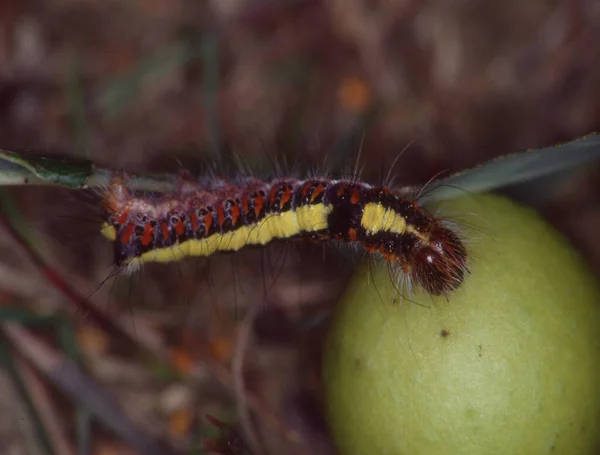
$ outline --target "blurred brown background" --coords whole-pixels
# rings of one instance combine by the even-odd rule
[[[457,171],[506,153],[548,145],[600,130],[600,4],[594,0],[548,1],[284,0],[130,1],[58,0],[50,2],[5,0],[0,3],[0,147],[11,150],[32,149],[91,159],[103,165],[137,170],[176,169],[183,163],[216,160],[229,149],[251,164],[285,157],[352,167],[360,144],[367,175],[374,175],[409,145],[394,173],[398,183],[419,184],[441,171]],[[68,312],[88,373],[109,389],[131,421],[174,453],[188,453],[198,446],[206,412],[231,419],[257,453],[333,454],[319,410],[319,344],[323,329],[318,317],[332,307],[351,271],[334,255],[309,247],[301,252],[277,247],[209,261],[189,261],[170,268],[150,266],[132,279],[111,280],[91,297],[116,323],[124,325],[130,339],[109,336],[70,304],[32,266],[7,234],[3,236],[0,278],[4,308],[26,308],[34,314]],[[25,188],[10,191],[20,205],[39,252],[87,296],[110,273],[111,251],[97,233],[98,223],[92,208],[66,192]],[[596,269],[600,271],[599,167],[589,169],[514,193],[533,202],[580,247]],[[16,417],[0,424],[0,453],[22,454],[29,430],[19,428],[21,409],[10,392],[0,402],[0,415]],[[73,411],[78,404],[63,397],[48,405],[59,427],[48,431],[69,453],[78,453]],[[104,454],[136,453],[108,432],[94,427],[89,451]],[[139,354],[140,346],[166,361],[168,374]],[[146,329],[160,338],[156,344],[145,342]],[[37,392],[47,397],[54,393],[49,387]],[[56,345],[54,337],[44,334],[46,342]]]

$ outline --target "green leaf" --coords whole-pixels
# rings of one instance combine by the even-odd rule
[[[477,167],[463,171],[444,179],[435,182],[432,189],[428,189],[426,195],[422,198],[422,202],[437,201],[453,199],[467,193],[477,193],[489,191],[529,181],[591,162],[600,158],[600,134],[593,133],[583,137],[563,144],[511,154],[495,159]]]
[[[18,153],[0,149],[0,185],[51,184],[55,184],[75,189],[84,187],[86,182],[92,174],[93,166],[90,161],[76,160],[69,158],[35,154],[31,152]]]

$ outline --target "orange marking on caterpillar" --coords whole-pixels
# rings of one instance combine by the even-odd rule
[[[198,218],[196,212],[197,211],[193,211],[191,215],[192,229],[195,234],[198,230]]]
[[[273,185],[269,194],[269,204],[272,206],[274,206],[277,195],[278,187],[277,185]]]
[[[162,222],[161,225],[161,230],[163,237],[164,240],[168,240],[169,238],[169,232],[167,224],[164,222]]]
[[[203,216],[203,221],[205,225],[206,232],[210,232],[211,227],[212,229],[213,221],[213,216],[212,211],[208,211],[204,217]]]
[[[239,205],[234,202],[234,205],[231,206],[230,211],[233,226],[236,226],[240,217],[240,209]]]
[[[119,215],[116,219],[116,220],[120,225],[124,225],[127,221],[129,217],[129,213],[128,212],[124,212],[120,214]]]
[[[130,242],[135,229],[135,225],[133,223],[129,223],[125,228],[120,238],[121,243],[124,244],[129,244]]]
[[[181,219],[182,218],[178,218],[178,220],[176,224],[175,225],[175,230],[177,235],[180,236],[184,234],[185,232],[185,228],[184,224]]]
[[[225,221],[225,214],[223,204],[218,204],[217,209],[217,221],[220,227],[221,227],[224,225]]]
[[[265,198],[261,195],[257,195],[255,199],[255,216],[258,217],[262,211],[264,207],[265,203]]]
[[[244,213],[248,213],[249,211],[249,200],[251,196],[252,195],[246,194],[242,197],[241,204],[241,206]]]
[[[307,182],[303,185],[301,193],[303,198],[306,198],[311,188],[311,186],[310,182]]]
[[[147,222],[144,226],[144,232],[141,238],[141,242],[143,246],[147,246],[151,244],[151,243],[154,239],[154,229],[151,223]]]
[[[317,187],[315,189],[311,196],[311,203],[314,203],[317,199],[325,190],[325,186],[321,183],[319,183]]]
[[[354,228],[350,228],[348,232],[348,236],[350,241],[357,241],[358,239],[358,233],[356,229]]]
[[[365,247],[365,248],[369,253],[373,253],[377,251],[379,247],[370,245],[368,246]]]
[[[281,208],[285,207],[286,204],[291,201],[292,197],[292,192],[290,188],[288,187],[286,187],[283,194],[281,198],[280,205]]]

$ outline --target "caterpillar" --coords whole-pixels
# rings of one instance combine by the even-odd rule
[[[189,256],[209,256],[221,252],[233,252],[249,246],[261,246],[279,240],[289,241],[304,240],[355,246],[375,258],[383,258],[399,272],[398,278],[406,277],[409,287],[414,282],[433,295],[447,295],[460,287],[469,272],[469,257],[463,236],[458,234],[457,222],[436,216],[425,208],[427,204],[454,198],[465,192],[474,193],[493,190],[528,181],[589,162],[600,157],[599,135],[591,134],[568,143],[498,158],[471,169],[429,183],[427,194],[415,187],[391,188],[383,184],[377,186],[352,178],[338,180],[311,176],[305,179],[282,177],[267,179],[242,176],[220,179],[213,176],[200,180],[185,178],[174,179],[157,176],[129,176],[125,173],[82,164],[67,169],[74,174],[54,175],[48,159],[25,158],[11,152],[0,152],[1,157],[24,167],[32,174],[32,180],[50,180],[61,185],[99,193],[103,212],[101,232],[113,245],[115,273],[132,270],[150,262],[174,262]]]
[[[383,258],[432,295],[447,295],[459,287],[468,272],[466,247],[455,231],[442,220],[429,213],[417,200],[401,197],[385,186],[374,186],[358,180],[340,180],[313,178],[305,180],[282,178],[266,181],[252,177],[240,177],[234,183],[216,178],[205,184],[183,180],[178,191],[162,194],[146,194],[129,190],[125,175],[114,175],[101,195],[106,220],[101,229],[103,235],[113,243],[115,265],[134,268],[148,262],[173,262],[188,256],[209,256],[219,252],[234,251],[250,246],[263,246],[275,240],[325,242],[334,242],[359,246],[370,255]]]

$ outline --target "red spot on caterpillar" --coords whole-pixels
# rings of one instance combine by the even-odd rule
[[[212,211],[209,210],[203,218],[203,222],[205,226],[206,233],[210,232],[213,224],[213,216]]]
[[[123,225],[128,221],[129,216],[128,212],[124,212],[120,214],[119,214],[117,218],[116,219],[118,224]]]
[[[177,235],[180,236],[184,234],[185,232],[185,227],[181,219],[182,218],[178,218],[177,222],[175,225],[175,230]]]
[[[230,211],[233,226],[236,226],[240,217],[240,207],[236,204],[235,203],[231,206]]]
[[[356,229],[354,228],[350,228],[348,232],[348,237],[350,241],[357,241],[358,239],[358,233]]]
[[[218,204],[217,209],[217,221],[220,227],[221,226],[222,227],[224,225],[225,221],[225,214],[223,204]]]
[[[388,261],[390,262],[397,261],[398,259],[397,255],[394,254],[387,251],[382,247],[381,249],[381,253],[384,258]]]
[[[287,203],[291,201],[292,196],[292,192],[290,186],[286,186],[282,195],[280,203],[280,207],[283,208]]]
[[[197,211],[193,211],[191,215],[192,229],[195,234],[198,230],[198,218],[196,212]]]
[[[308,195],[311,188],[311,183],[308,182],[303,185],[301,193],[303,198],[306,198]]]
[[[141,238],[141,242],[143,246],[147,246],[151,244],[151,243],[154,239],[154,229],[151,223],[146,223],[144,226],[144,232]]]
[[[129,223],[124,228],[120,237],[120,240],[122,244],[129,244],[130,242],[135,229],[135,225],[133,223]]]
[[[359,203],[360,201],[360,191],[356,188],[355,187],[352,191],[350,199],[351,204],[355,205]]]
[[[262,195],[258,195],[255,199],[255,216],[258,217],[262,211],[264,207],[265,203],[265,199]]]
[[[325,190],[325,187],[320,181],[316,187],[315,187],[310,199],[311,203],[314,203],[322,194]]]
[[[242,197],[241,204],[242,210],[244,213],[248,213],[249,211],[249,201],[252,195],[246,194]]]
[[[270,206],[274,206],[275,204],[276,199],[278,190],[278,186],[277,185],[273,185],[269,194],[269,202]]]
[[[162,222],[161,225],[161,230],[163,237],[163,238],[165,241],[169,239],[169,232],[167,224],[164,222]]]

